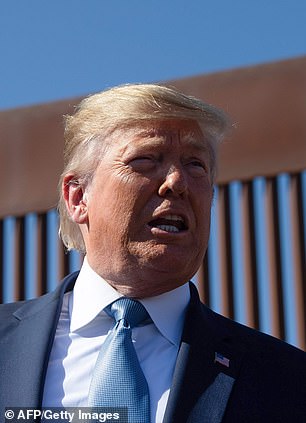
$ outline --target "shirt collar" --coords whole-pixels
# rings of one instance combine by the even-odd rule
[[[91,322],[105,307],[122,296],[90,267],[85,256],[81,270],[78,276],[69,302],[70,326],[71,332],[74,332]],[[190,298],[190,292],[188,282],[178,288],[155,297],[145,298],[140,300],[148,312],[153,322],[161,334],[176,346],[179,346],[185,318],[185,314]]]
[[[83,264],[73,289],[69,304],[70,324],[70,328],[71,332],[74,332],[91,322],[105,307],[122,296],[113,288],[91,268],[85,256]]]
[[[189,284],[185,282],[185,284],[175,289],[157,296],[143,299],[139,301],[144,305],[156,327],[158,328],[159,332],[171,342],[178,347],[180,343],[182,333],[185,319],[185,315],[190,298],[190,293]]]

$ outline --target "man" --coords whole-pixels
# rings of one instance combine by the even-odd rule
[[[61,180],[61,196],[59,205],[62,239],[68,249],[75,248],[87,254],[80,273],[69,275],[55,292],[28,302],[2,306],[0,366],[1,374],[1,407],[18,406],[41,407],[106,406],[105,399],[110,390],[111,400],[124,393],[122,402],[133,388],[145,399],[148,417],[136,417],[139,406],[129,416],[129,423],[152,422],[232,422],[305,422],[306,411],[305,400],[306,360],[303,352],[280,341],[257,332],[217,315],[200,303],[196,289],[189,281],[201,264],[207,247],[216,163],[216,148],[228,125],[225,115],[218,109],[166,87],[154,85],[129,85],[111,89],[83,100],[74,115],[66,118],[65,168]],[[112,369],[106,390],[103,385],[107,376],[100,377],[100,364],[119,368],[124,348],[108,362],[105,354],[119,329],[119,320],[115,327],[110,311],[124,297],[135,301],[145,314],[146,320],[133,328],[128,318],[119,318],[133,338],[132,348],[137,367],[122,383],[121,375],[130,364],[126,361],[120,372]],[[141,389],[133,380],[133,373],[141,374]]]

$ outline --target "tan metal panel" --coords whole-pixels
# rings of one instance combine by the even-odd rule
[[[15,215],[23,215],[32,211],[45,211],[56,206],[57,202],[57,184],[63,165],[63,114],[73,110],[69,106],[69,102],[58,102],[36,106],[0,112],[0,192],[1,196],[0,209],[0,216]]]
[[[249,179],[256,175],[269,176],[284,171],[296,172],[306,167],[306,104],[305,100],[306,86],[306,56],[297,59],[189,78],[167,82],[182,90],[222,107],[230,113],[237,124],[237,129],[230,139],[226,140],[221,148],[220,161],[219,183],[225,183],[234,179]],[[0,216],[13,215],[22,215],[30,211],[44,211],[54,207],[57,202],[57,182],[62,169],[63,130],[62,115],[73,112],[73,106],[79,103],[80,97],[65,101],[0,112],[0,191],[1,195]]]

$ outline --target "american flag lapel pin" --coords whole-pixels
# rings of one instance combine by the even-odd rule
[[[225,357],[221,354],[217,352],[215,352],[215,357],[214,362],[217,363],[218,363],[226,367],[229,367],[230,365],[230,361],[229,359]]]

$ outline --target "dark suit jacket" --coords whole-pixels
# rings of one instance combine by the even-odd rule
[[[306,422],[306,354],[301,351],[278,340],[238,324],[213,312],[200,302],[196,289],[191,285],[191,299],[186,319],[171,391],[165,415],[164,422],[222,423],[293,423]],[[56,291],[36,299],[24,302],[2,305],[0,311],[0,422],[4,421],[3,412],[4,408],[14,406],[39,408],[41,404],[46,370],[60,312],[64,292],[73,288],[77,274],[72,274],[65,278]],[[229,360],[229,367],[215,360],[215,352]]]

